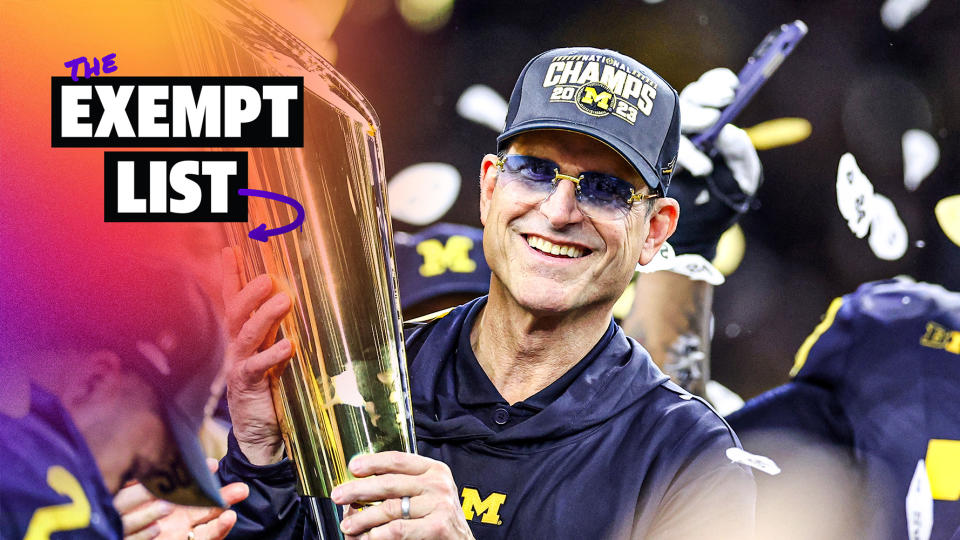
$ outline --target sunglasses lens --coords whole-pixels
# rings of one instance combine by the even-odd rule
[[[555,175],[555,171],[559,165],[549,160],[527,156],[511,155],[504,158],[504,168],[506,172],[513,174],[518,174],[523,177],[530,180],[551,182]]]
[[[616,177],[600,173],[585,172],[580,175],[577,198],[581,210],[590,217],[600,219],[621,219],[630,209],[629,201],[634,187],[629,183]],[[535,157],[518,155],[508,155],[503,158],[503,177],[505,181],[523,189],[532,202],[535,197],[541,200],[552,193],[556,186],[554,182],[559,166],[553,161]]]
[[[581,206],[587,213],[593,217],[604,219],[609,219],[623,216],[630,208],[628,201],[632,194],[632,187],[628,182],[612,176],[598,173],[583,173],[580,185]]]

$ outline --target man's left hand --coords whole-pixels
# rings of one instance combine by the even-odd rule
[[[720,235],[749,210],[762,179],[762,170],[758,155],[748,133],[728,123],[721,130],[713,145],[715,152],[712,157],[700,151],[685,136],[681,136],[677,170],[670,185],[669,194],[679,202],[681,209],[681,218],[676,231],[669,241],[678,254],[696,254],[713,260]],[[716,68],[705,73],[696,81],[685,87],[680,94],[681,132],[686,135],[698,133],[712,126],[720,116],[720,110],[733,100],[739,81],[736,74],[726,68]]]
[[[368,540],[392,539],[469,539],[473,537],[464,517],[455,483],[448,466],[441,462],[421,456],[400,452],[390,451],[354,457],[349,464],[350,472],[357,478],[334,489],[331,496],[335,504],[350,505],[377,502],[381,504],[364,507],[361,512],[352,506],[341,523],[341,529],[349,539],[362,537]],[[409,497],[408,518],[402,515],[402,497]]]
[[[137,482],[122,488],[114,498],[114,505],[121,516],[124,531],[124,540],[182,540],[186,538],[197,540],[223,540],[236,522],[237,516],[234,511],[217,508],[179,506],[156,498],[141,484]],[[226,504],[231,505],[246,499],[250,490],[245,484],[237,482],[223,487],[219,491]],[[218,465],[216,460],[208,459],[208,466],[214,473]]]

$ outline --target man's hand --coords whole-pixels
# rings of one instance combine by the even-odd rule
[[[713,259],[720,235],[737,221],[749,208],[762,179],[762,170],[758,155],[747,133],[729,123],[722,129],[713,146],[716,153],[712,158],[699,150],[685,137],[681,137],[677,170],[668,193],[681,204],[681,217],[677,230],[669,241],[678,254],[698,254],[709,260]],[[705,73],[696,81],[684,88],[680,95],[681,119],[681,132],[688,135],[701,132],[711,126],[720,117],[720,109],[732,101],[739,81],[733,72],[724,68],[716,68]]]
[[[361,512],[351,507],[341,524],[341,529],[350,540],[364,535],[367,540],[390,539],[464,539],[473,538],[462,511],[456,486],[449,468],[443,463],[426,457],[400,452],[390,451],[354,457],[349,464],[350,472],[357,478],[334,489],[331,496],[336,504],[345,505],[381,501],[378,505],[365,507]],[[400,499],[405,496],[410,498],[409,519],[403,519]]]
[[[195,540],[221,540],[227,535],[236,522],[237,517],[235,511],[218,508],[209,508],[180,506],[155,498],[141,483],[134,483],[121,489],[114,498],[114,506],[121,515],[125,540],[182,540],[192,533]],[[249,493],[248,487],[242,483],[233,483],[221,488],[220,493],[226,504],[232,505],[245,499]],[[208,465],[213,473],[218,466],[216,460],[208,459]]]
[[[279,425],[273,403],[267,372],[289,360],[292,354],[292,345],[286,338],[270,345],[280,321],[288,312],[291,306],[291,298],[284,292],[273,294],[274,288],[272,279],[266,275],[259,276],[242,287],[236,255],[231,248],[225,248],[222,253],[224,281],[223,287],[228,343],[226,354],[227,376],[227,398],[235,437],[242,452],[250,462],[256,465],[266,465],[279,461],[283,454],[283,446]]]

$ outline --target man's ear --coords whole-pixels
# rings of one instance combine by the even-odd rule
[[[494,189],[496,185],[498,171],[496,163],[498,159],[497,155],[491,154],[485,155],[481,164],[480,179],[480,220],[483,225],[486,225],[486,219],[489,207],[493,197]]]
[[[651,214],[647,236],[644,242],[638,262],[644,265],[649,263],[657,253],[665,241],[672,235],[676,228],[679,215],[679,204],[675,199],[664,197],[654,199],[654,207]]]
[[[63,398],[64,404],[83,405],[88,405],[112,399],[124,391],[123,384],[123,371],[120,358],[110,350],[99,350],[95,352],[86,354],[80,361],[88,364],[82,369],[77,372],[81,375],[75,379],[75,383],[66,386]]]

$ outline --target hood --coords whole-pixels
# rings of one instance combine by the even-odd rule
[[[558,398],[541,411],[520,423],[499,432],[490,429],[457,401],[456,378],[453,374],[460,330],[467,321],[472,306],[487,300],[483,297],[454,309],[445,316],[414,332],[410,337],[407,357],[411,358],[410,377],[414,380],[412,398],[418,439],[432,441],[464,441],[477,440],[489,445],[505,448],[537,449],[560,443],[564,440],[590,430],[632,406],[645,395],[668,379],[653,362],[645,349],[616,326],[612,338],[599,351],[597,356]]]

